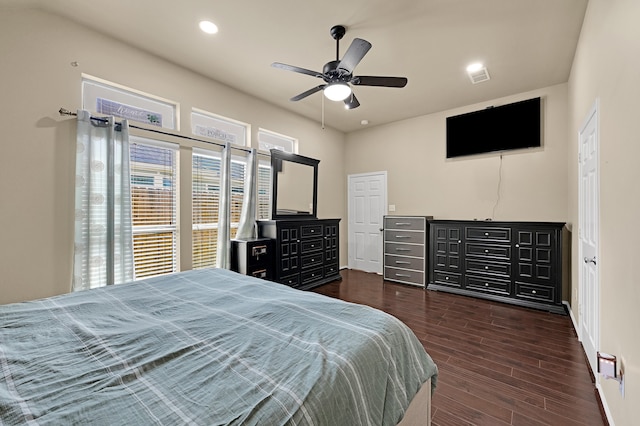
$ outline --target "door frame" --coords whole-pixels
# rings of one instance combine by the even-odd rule
[[[354,245],[355,243],[352,239],[352,233],[350,228],[352,215],[353,211],[352,206],[351,181],[353,178],[357,178],[371,176],[383,176],[384,181],[383,196],[383,208],[381,211],[383,217],[387,214],[388,190],[388,186],[387,171],[377,171],[373,172],[361,173],[347,175],[347,186],[348,208],[347,214],[348,222],[347,244],[348,246],[348,268],[353,270],[353,264],[352,260],[354,257]],[[379,248],[379,251],[381,262],[384,262],[383,253],[383,245],[381,244]],[[380,223],[382,223],[382,216]]]
[[[582,344],[585,331],[583,327],[584,323],[583,319],[585,298],[585,279],[581,262],[583,261],[582,232],[582,225],[581,220],[584,216],[582,198],[583,191],[582,176],[582,163],[581,159],[582,151],[581,135],[583,134],[591,120],[595,120],[595,126],[596,162],[596,199],[595,203],[596,209],[597,237],[596,258],[598,262],[596,270],[596,284],[594,292],[594,301],[595,305],[593,322],[594,324],[594,336],[592,336],[596,352],[598,351],[600,340],[600,236],[600,165],[599,161],[600,157],[599,114],[599,99],[596,99],[594,103],[585,117],[578,131],[578,190],[578,260],[579,265],[578,270],[578,318],[579,326],[577,331],[579,339]],[[589,366],[596,380],[596,384],[599,384],[599,376],[593,367],[597,364],[597,358],[592,366],[588,354],[586,354]],[[597,357],[597,353],[592,355]]]

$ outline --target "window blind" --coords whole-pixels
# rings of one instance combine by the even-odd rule
[[[158,144],[153,141],[140,138],[131,138],[130,154],[131,162],[131,184],[135,274],[137,279],[177,272],[177,175],[176,171],[177,159],[177,146],[170,144]]]

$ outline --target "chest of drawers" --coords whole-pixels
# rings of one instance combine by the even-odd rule
[[[546,222],[503,222],[455,221],[435,220],[430,223],[430,244],[431,260],[429,274],[429,289],[439,290],[500,301],[562,314],[566,313],[562,301],[563,291],[566,286],[565,264],[567,256],[562,249],[563,243],[564,223]]]
[[[428,220],[432,217],[422,216],[384,216],[384,271],[383,275],[385,280],[425,287],[427,266],[428,262],[427,247]]]
[[[277,282],[301,289],[309,289],[341,278],[339,271],[339,219],[294,219],[290,220],[268,220],[258,221],[258,232],[260,237],[274,239],[273,274],[273,280]]]

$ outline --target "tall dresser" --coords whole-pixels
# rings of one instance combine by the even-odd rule
[[[563,251],[564,223],[546,222],[453,221],[446,220],[435,220],[430,223],[430,247],[431,259],[429,271],[429,289],[438,290],[499,301],[562,314],[566,314],[562,301],[564,285],[567,275],[567,253]]]
[[[428,221],[433,218],[429,216],[385,216],[383,221],[384,225],[384,271],[383,275],[385,280],[425,287],[427,278],[428,252],[427,240],[428,230]]]
[[[306,290],[341,278],[339,271],[339,219],[284,219],[280,220],[261,220],[257,222],[259,236],[263,238],[270,238],[274,240],[273,273],[273,280],[292,287]]]

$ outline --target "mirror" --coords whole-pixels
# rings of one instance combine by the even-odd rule
[[[272,149],[271,154],[272,180],[272,219],[311,218],[317,218],[317,177],[319,160]]]

